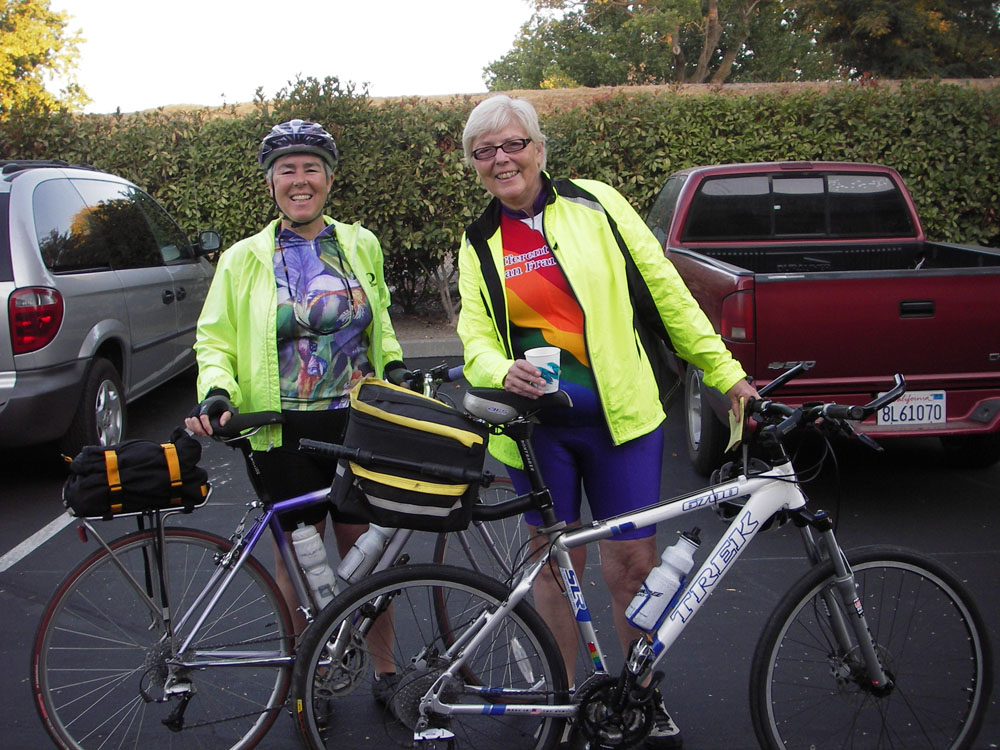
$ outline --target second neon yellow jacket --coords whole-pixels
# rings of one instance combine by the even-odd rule
[[[222,254],[198,322],[195,348],[199,370],[197,387],[200,400],[215,387],[227,391],[234,406],[248,412],[281,410],[280,383],[276,329],[277,294],[273,265],[276,219],[258,233],[235,244]],[[376,236],[358,223],[345,224],[324,216],[327,225],[334,224],[338,243],[372,307],[373,320],[368,329],[369,343],[368,357],[377,375],[382,375],[387,364],[402,360],[402,353],[389,317],[390,294],[384,279],[382,251]],[[254,450],[264,450],[282,445],[280,425],[265,427],[249,439]]]

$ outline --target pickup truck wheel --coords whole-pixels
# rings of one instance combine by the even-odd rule
[[[943,436],[941,440],[946,452],[947,459],[951,465],[963,468],[986,468],[1000,460],[1000,432],[984,435],[956,436]]]
[[[120,442],[125,434],[126,414],[123,385],[116,369],[108,360],[99,358],[94,361],[88,373],[74,419],[69,429],[60,442],[60,451],[66,455],[74,456],[86,445],[108,446]]]
[[[686,369],[685,376],[684,403],[686,439],[689,457],[695,471],[706,477],[723,463],[724,451],[728,436],[725,428],[715,415],[704,396],[701,371],[692,366]]]

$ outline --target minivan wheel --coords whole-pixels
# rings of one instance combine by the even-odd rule
[[[96,359],[89,370],[78,407],[71,426],[60,442],[61,453],[74,457],[84,445],[94,445],[108,446],[121,442],[125,434],[126,414],[123,385],[116,369],[107,359]]]

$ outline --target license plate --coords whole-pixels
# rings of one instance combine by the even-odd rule
[[[945,423],[946,419],[946,392],[942,390],[933,391],[915,391],[904,393],[902,397],[879,410],[877,414],[877,424],[898,426],[905,425]]]

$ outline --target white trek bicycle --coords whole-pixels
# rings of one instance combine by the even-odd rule
[[[753,401],[747,411],[760,427],[751,436],[757,459],[748,452],[731,473],[710,487],[570,531],[557,521],[531,446],[531,413],[569,400],[561,392],[530,402],[502,391],[472,388],[463,403],[468,411],[516,440],[532,482],[531,503],[541,511],[550,543],[537,558],[525,561],[507,585],[470,571],[443,565],[403,565],[378,574],[342,592],[306,631],[292,674],[296,713],[302,735],[310,748],[521,748],[548,749],[559,744],[567,721],[595,747],[628,748],[642,742],[654,718],[651,696],[670,648],[761,531],[777,521],[790,521],[800,529],[810,567],[782,598],[766,624],[753,656],[749,704],[757,738],[762,748],[968,748],[974,740],[991,692],[992,660],[985,624],[962,582],[944,566],[920,554],[894,546],[873,546],[844,553],[835,537],[833,521],[824,511],[811,511],[782,439],[797,429],[813,428],[824,434],[847,433],[875,445],[850,427],[906,391],[899,375],[892,391],[862,407],[815,403],[795,409],[769,400]],[[710,508],[731,519],[728,530],[687,579],[657,630],[635,641],[620,673],[610,673],[568,553],[569,549]],[[557,642],[527,599],[534,579],[549,572],[551,560],[557,566],[590,660],[590,674],[571,691]],[[393,660],[401,679],[385,710],[376,706],[370,669],[346,673],[338,664],[370,662],[375,655]],[[372,622],[391,607],[395,621],[394,641],[378,643],[366,637]],[[766,396],[799,372],[793,369],[761,390]]]

